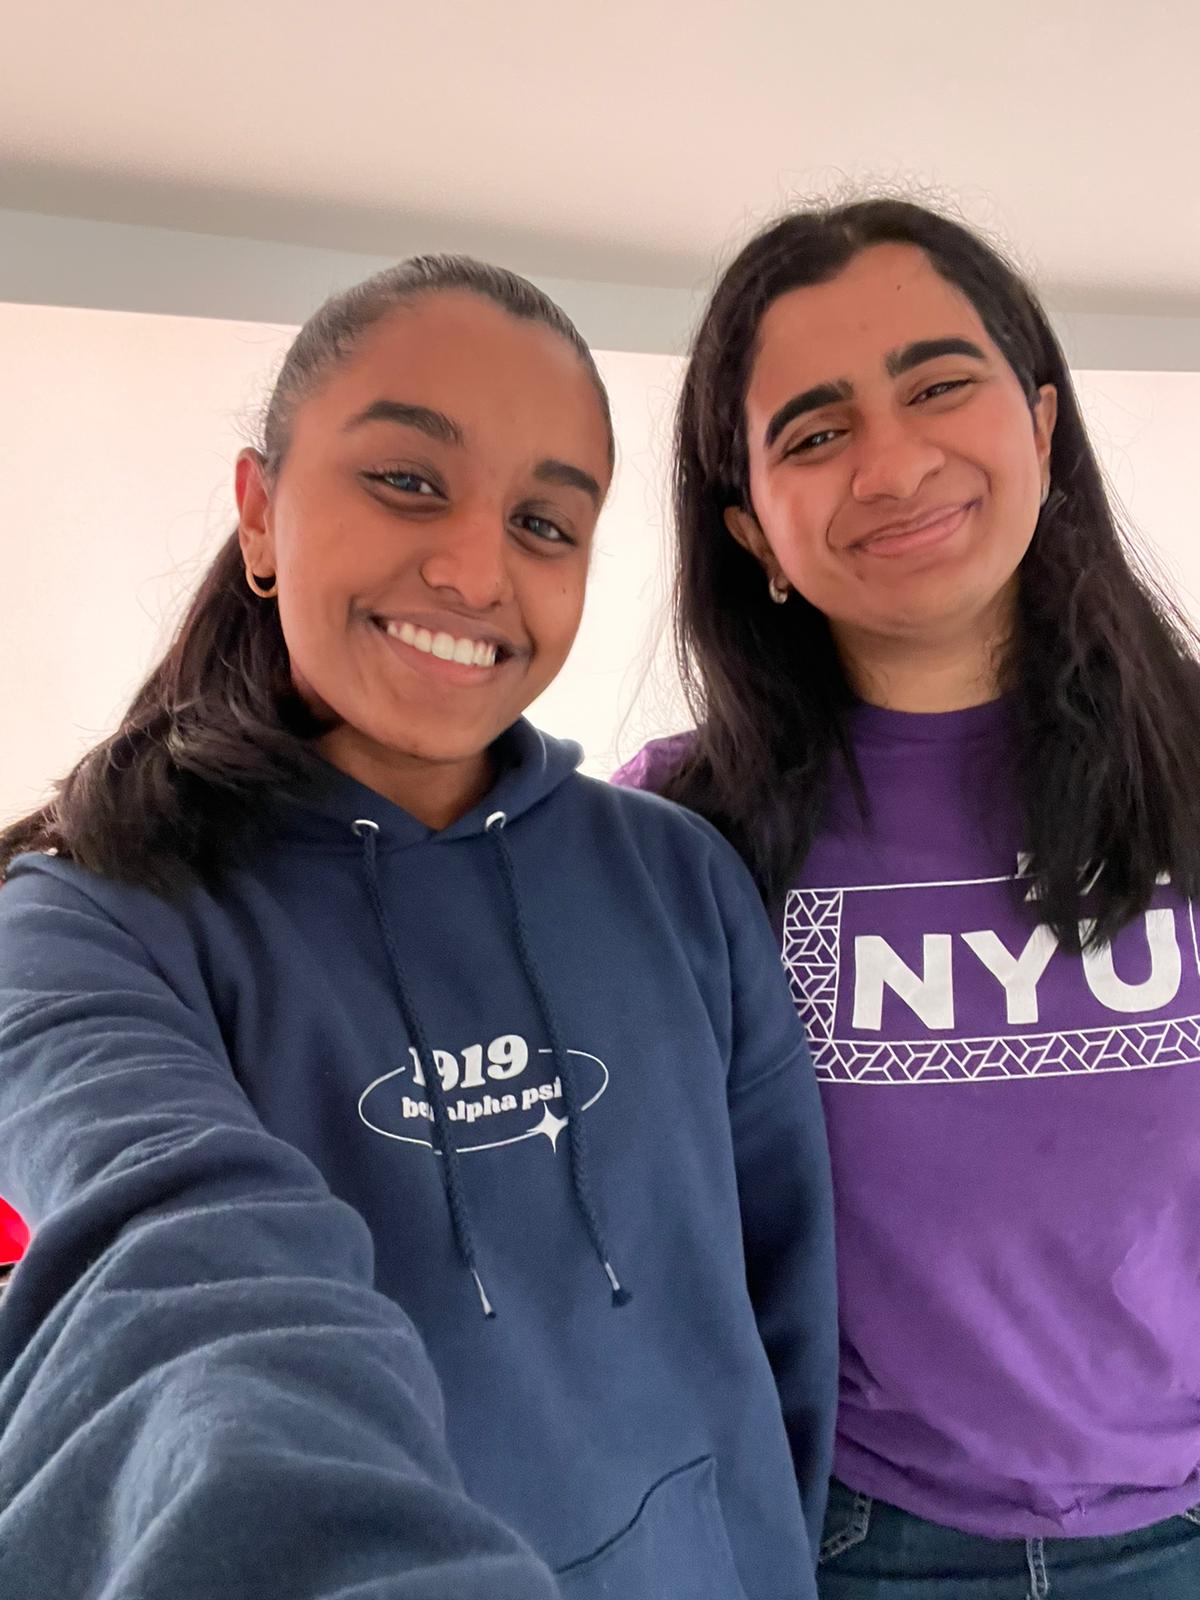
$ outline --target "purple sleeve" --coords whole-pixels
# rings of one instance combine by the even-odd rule
[[[629,761],[612,774],[610,780],[614,785],[659,792],[670,773],[687,751],[694,734],[689,731],[650,741]]]

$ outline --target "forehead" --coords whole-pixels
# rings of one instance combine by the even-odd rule
[[[949,336],[966,337],[992,355],[997,352],[971,302],[936,272],[922,250],[910,245],[886,244],[861,251],[835,279],[790,291],[771,304],[760,323],[749,398],[772,395],[785,388],[789,394],[812,383],[882,374],[886,355],[914,342]]]
[[[460,425],[468,445],[520,446],[533,455],[573,460],[586,456],[589,469],[597,456],[606,475],[607,431],[594,383],[575,349],[562,336],[540,323],[515,317],[476,294],[458,290],[427,293],[392,312],[367,331],[300,410],[298,425],[307,411],[316,425],[334,425],[383,397],[440,411]]]

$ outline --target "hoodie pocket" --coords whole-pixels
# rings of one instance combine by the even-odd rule
[[[558,1571],[557,1576],[563,1600],[688,1600],[746,1600],[733,1558],[716,1488],[714,1459],[705,1457],[667,1474],[649,1490],[632,1522],[590,1555]]]

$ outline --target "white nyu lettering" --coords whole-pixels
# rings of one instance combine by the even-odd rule
[[[952,940],[950,934],[928,934],[923,937],[923,974],[914,973],[881,935],[863,935],[855,938],[855,983],[853,1027],[878,1031],[882,1025],[883,991],[888,986],[930,1029],[948,1029],[954,1026],[954,1005],[952,971]]]
[[[962,937],[989,972],[1000,982],[1005,991],[1007,1020],[1010,1024],[1035,1023],[1039,1020],[1037,985],[1057,947],[1057,939],[1048,927],[1039,924],[1032,932],[1020,956],[1015,959],[993,930],[964,933]]]
[[[1145,922],[1152,967],[1149,976],[1141,983],[1128,983],[1116,974],[1111,946],[1085,950],[1084,969],[1087,982],[1094,996],[1110,1010],[1122,1013],[1148,1012],[1169,1004],[1179,991],[1182,977],[1182,959],[1176,935],[1174,913],[1169,909],[1158,909],[1146,912]],[[1086,940],[1091,926],[1085,922],[1081,927],[1081,937]]]

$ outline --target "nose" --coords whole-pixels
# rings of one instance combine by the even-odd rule
[[[453,522],[441,521],[431,531],[432,545],[420,565],[421,576],[428,587],[445,595],[452,595],[471,611],[486,612],[512,598],[513,590],[509,562],[511,546],[502,515],[481,510],[458,516]]]
[[[852,479],[852,491],[856,499],[863,502],[884,499],[903,501],[915,497],[927,479],[945,465],[945,455],[940,447],[900,420],[891,419],[875,424],[861,435],[857,443],[858,456]]]

